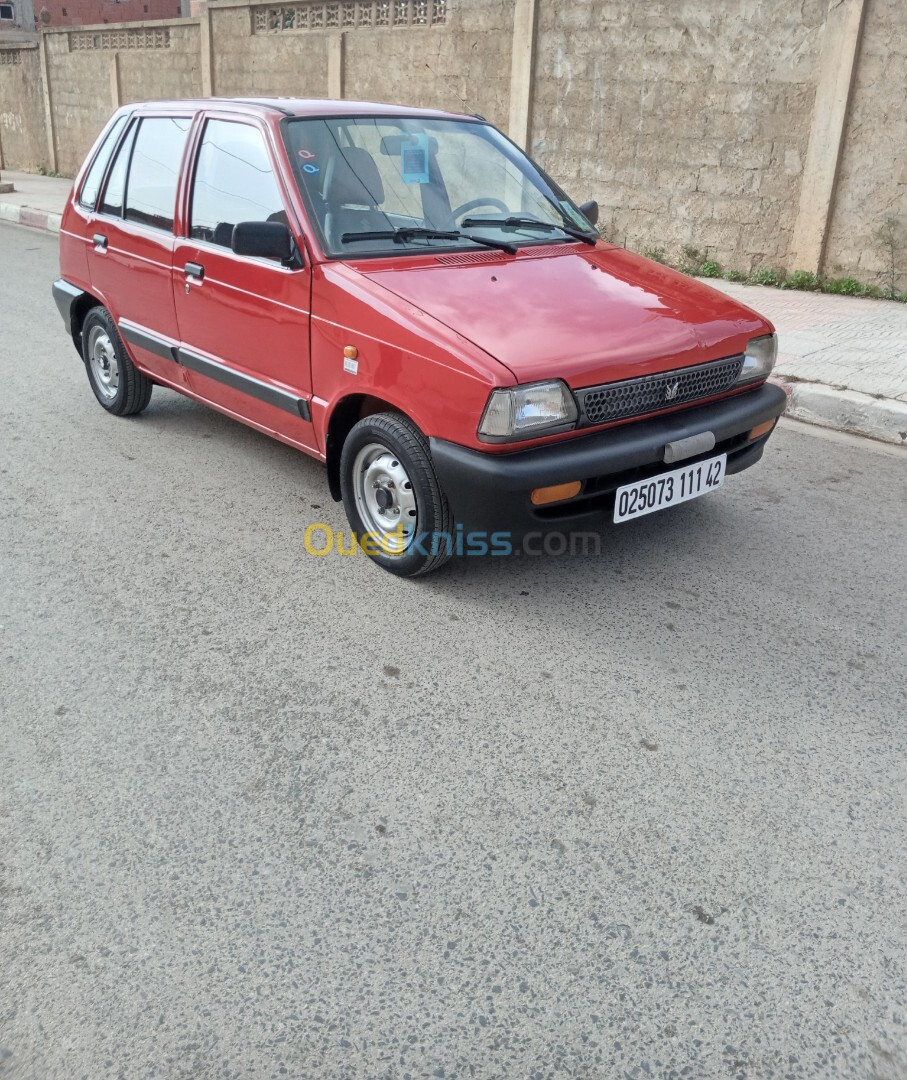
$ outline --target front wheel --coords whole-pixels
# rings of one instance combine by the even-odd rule
[[[425,437],[411,421],[397,414],[381,413],[364,418],[352,428],[343,446],[340,465],[341,492],[348,520],[367,554],[384,569],[400,576],[415,577],[437,569],[450,558],[454,547],[453,522],[447,501],[434,470]]]

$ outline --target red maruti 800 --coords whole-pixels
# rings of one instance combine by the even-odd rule
[[[620,522],[704,494],[757,461],[785,403],[784,391],[765,381],[775,361],[776,338],[769,322],[723,294],[598,238],[596,204],[577,205],[521,150],[480,117],[348,101],[208,100],[128,105],[114,115],[77,176],[60,228],[61,274],[53,293],[101,406],[117,416],[135,415],[148,405],[155,382],[202,401],[327,463],[328,484],[358,536],[377,534],[365,550],[391,572],[411,577],[436,569],[450,556],[452,535],[584,530],[607,515]]]

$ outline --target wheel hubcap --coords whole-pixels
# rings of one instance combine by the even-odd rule
[[[119,383],[119,368],[114,346],[107,332],[101,326],[93,326],[90,331],[88,346],[89,363],[98,389],[105,399],[113,399],[116,395]]]
[[[379,534],[382,539],[382,548],[386,553],[401,554],[408,548],[416,532],[418,518],[416,501],[411,480],[399,459],[384,445],[371,443],[362,448],[356,456],[353,469],[355,499],[360,518],[368,531]]]

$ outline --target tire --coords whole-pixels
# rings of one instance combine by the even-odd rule
[[[82,325],[82,353],[90,384],[98,401],[106,411],[118,416],[131,416],[142,412],[149,403],[153,387],[152,381],[135,367],[127,354],[113,319],[104,307],[95,307],[90,310]]]
[[[446,498],[435,473],[425,437],[412,421],[400,414],[380,413],[363,418],[352,428],[343,445],[340,466],[341,491],[348,520],[361,544],[365,534],[383,532],[388,538],[377,551],[374,545],[365,552],[381,567],[399,576],[416,577],[436,570],[452,557],[454,524]],[[451,538],[449,543],[437,533]]]

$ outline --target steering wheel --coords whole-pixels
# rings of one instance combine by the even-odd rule
[[[464,203],[451,212],[450,218],[451,224],[456,225],[459,218],[471,210],[481,207],[493,207],[499,210],[506,216],[512,215],[509,207],[500,200],[493,198],[477,198]]]

